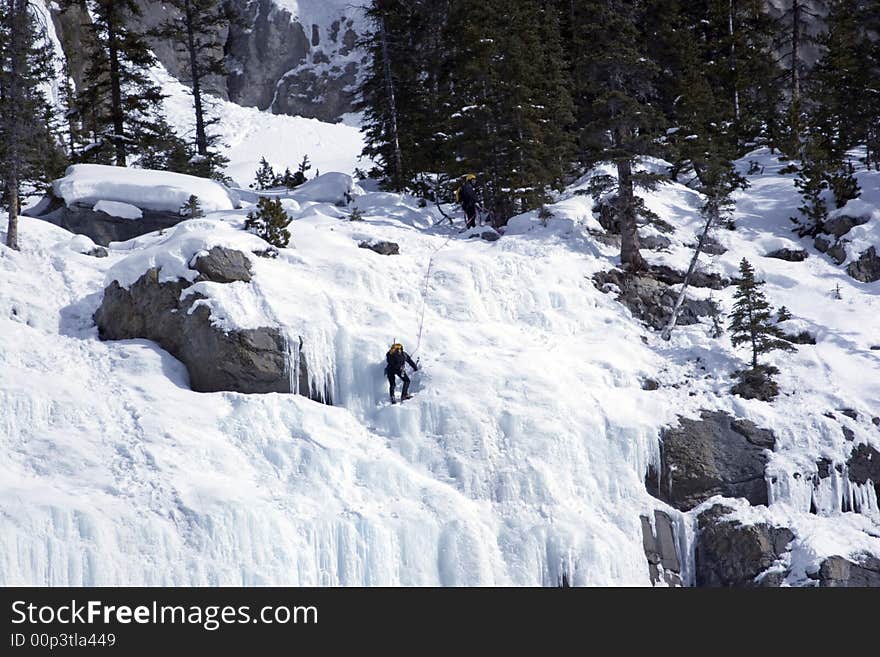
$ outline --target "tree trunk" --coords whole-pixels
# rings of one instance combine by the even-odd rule
[[[111,107],[113,122],[114,134],[115,164],[122,167],[126,166],[126,149],[124,133],[124,115],[122,105],[121,78],[119,55],[119,46],[117,36],[116,9],[111,6],[107,13],[108,37],[109,63],[109,73],[111,89]]]
[[[736,69],[737,65],[736,55],[735,36],[734,18],[735,8],[735,0],[729,0],[729,10],[728,25],[730,41],[730,64],[731,70],[734,74],[733,81],[734,86],[733,91],[733,96],[735,119],[739,123],[740,117],[740,103],[737,73]]]
[[[799,102],[800,96],[800,69],[799,64],[800,60],[801,24],[801,0],[793,0],[792,7],[792,42],[791,65],[792,76],[791,83],[791,97],[793,103]]]
[[[205,125],[201,87],[201,77],[198,68],[198,63],[195,39],[195,22],[196,18],[193,13],[191,0],[185,0],[185,16],[187,35],[187,48],[189,56],[196,123],[196,143],[197,153],[202,156],[208,156],[208,142]]]
[[[621,264],[623,268],[628,268],[630,272],[636,272],[645,268],[645,263],[640,253],[639,246],[639,241],[632,175],[632,159],[619,159],[616,163],[618,175],[618,208],[620,220],[621,236]]]
[[[6,245],[11,248],[19,251],[18,230],[18,221],[20,209],[19,188],[22,163],[21,147],[23,138],[23,121],[29,119],[22,114],[23,92],[22,86],[26,65],[26,54],[25,34],[27,29],[28,11],[28,0],[9,0],[8,5],[10,30],[9,35],[9,75],[6,118],[8,134],[8,158],[6,175],[8,206],[8,223]]]
[[[383,66],[387,98],[389,105],[390,118],[389,122],[395,163],[395,191],[403,191],[403,172],[402,155],[399,143],[396,103],[395,98],[387,36],[385,28],[384,16],[379,22],[380,37],[382,46]]]
[[[699,256],[702,251],[708,232],[717,219],[718,215],[717,208],[713,205],[711,209],[707,211],[707,218],[703,230],[700,234],[696,248],[683,282],[682,287],[678,295],[670,318],[661,335],[662,339],[668,341],[675,326],[689,283],[698,261]]]

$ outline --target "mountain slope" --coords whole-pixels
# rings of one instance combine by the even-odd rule
[[[679,328],[667,344],[591,281],[592,274],[614,265],[616,249],[597,240],[590,202],[572,186],[545,227],[532,215],[515,219],[504,238],[492,244],[431,225],[434,213],[396,195],[366,192],[355,199],[367,220],[346,222],[346,210],[331,204],[288,200],[293,247],[276,260],[255,259],[252,286],[207,286],[214,320],[229,328],[273,321],[303,342],[312,375],[332,381],[335,408],[293,395],[200,394],[189,391],[185,367],[148,341],[99,342],[92,318],[105,285],[149,246],[179,250],[173,232],[113,247],[105,260],[81,255],[82,240],[36,219],[23,219],[23,253],[0,249],[0,399],[2,435],[0,466],[0,582],[11,584],[556,585],[564,576],[575,585],[650,584],[639,517],[664,509],[676,523],[684,581],[693,581],[693,524],[697,511],[683,515],[645,492],[645,473],[658,462],[658,432],[681,415],[697,417],[702,409],[720,409],[773,430],[778,440],[766,474],[772,504],[767,508],[726,500],[742,520],[781,523],[797,535],[788,557],[789,583],[802,584],[826,555],[880,554],[877,499],[872,486],[833,481],[860,500],[861,513],[843,512],[844,499],[831,480],[813,489],[818,458],[844,464],[856,444],[880,446],[880,433],[870,420],[880,406],[880,361],[870,349],[877,336],[878,284],[860,284],[790,233],[787,217],[797,203],[791,177],[779,175],[768,155],[756,153],[766,169],[739,198],[736,230],[717,234],[727,253],[707,259],[705,267],[732,277],[741,258],[748,257],[765,279],[771,303],[787,306],[818,342],[770,359],[780,367],[782,396],[772,404],[731,397],[729,373],[743,364],[726,337],[714,340],[706,323]],[[652,261],[683,267],[698,223],[698,195],[679,185],[665,185],[645,200],[676,228],[668,253],[647,253]],[[421,357],[413,401],[388,407],[382,355],[395,337]],[[187,223],[211,238],[215,221],[241,227],[247,207]],[[785,245],[809,250],[806,262],[794,263],[762,257]],[[381,256],[357,245],[378,238],[399,243],[399,256]],[[733,288],[711,293],[728,310]],[[659,390],[642,390],[646,378],[658,380]],[[877,174],[863,175],[863,188],[874,184]],[[840,407],[854,410],[857,420],[841,415]],[[829,296],[838,283],[842,300]]]

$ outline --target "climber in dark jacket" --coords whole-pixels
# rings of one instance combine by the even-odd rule
[[[395,377],[400,377],[403,382],[403,386],[401,396],[401,401],[412,398],[408,393],[410,383],[410,379],[405,370],[405,365],[408,364],[414,371],[418,371],[418,366],[414,363],[409,354],[405,352],[402,345],[398,343],[394,343],[386,354],[387,366],[386,364],[385,372],[389,382],[390,399],[392,404],[396,402],[395,393],[396,381]]]
[[[468,174],[465,179],[464,183],[458,191],[458,199],[466,216],[466,228],[473,228],[476,224],[476,219],[478,202],[477,193],[473,185],[477,177],[473,174]]]

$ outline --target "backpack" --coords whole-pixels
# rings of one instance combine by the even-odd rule
[[[399,372],[404,366],[406,358],[402,345],[398,344],[394,344],[386,354],[387,370],[393,372]]]

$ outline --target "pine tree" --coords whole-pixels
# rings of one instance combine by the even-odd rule
[[[616,165],[619,188],[617,206],[621,229],[621,264],[634,272],[646,266],[640,253],[637,227],[638,209],[633,168],[639,157],[650,153],[662,131],[664,117],[651,101],[656,97],[657,66],[648,56],[645,36],[639,27],[645,24],[644,3],[619,0],[581,0],[576,3],[584,27],[576,31],[574,71],[575,101],[579,108],[580,139],[582,158],[587,164],[607,159]]]
[[[263,156],[260,161],[260,165],[255,175],[256,189],[261,190],[268,190],[275,186],[278,181],[278,177],[275,173],[273,168]]]
[[[273,199],[266,197],[260,197],[256,211],[249,213],[245,223],[245,229],[250,230],[273,246],[279,248],[285,248],[289,245],[290,233],[286,228],[291,222],[282,205],[280,199]]]
[[[224,44],[220,37],[238,18],[232,12],[232,5],[218,0],[169,0],[166,2],[179,12],[164,22],[151,34],[157,38],[171,40],[177,49],[185,55],[187,63],[182,81],[189,85],[192,93],[195,125],[195,154],[192,159],[193,173],[207,177],[217,177],[229,160],[216,151],[217,136],[210,133],[210,127],[218,121],[217,117],[210,117],[207,96],[208,89],[207,84],[213,77],[225,75],[224,56]]]
[[[191,195],[180,209],[180,215],[192,219],[204,217],[204,212],[200,201],[197,196]]]
[[[77,97],[77,110],[92,142],[79,154],[81,160],[127,166],[129,155],[139,155],[145,142],[159,140],[164,129],[160,103],[164,97],[159,88],[149,77],[147,70],[157,62],[143,34],[133,27],[142,14],[137,0],[61,0],[62,7],[85,4],[93,22],[84,26],[93,37],[94,51],[88,53],[87,66],[82,87]]]
[[[784,339],[784,334],[771,320],[772,310],[761,288],[765,283],[755,279],[754,269],[744,257],[740,264],[740,277],[734,297],[735,301],[730,323],[731,339],[734,346],[745,344],[750,346],[752,354],[751,366],[753,371],[759,369],[758,356],[777,350],[793,351],[794,347]]]
[[[28,0],[7,0],[0,5],[0,178],[3,182],[3,200],[8,210],[7,247],[18,249],[18,218],[20,210],[20,196],[48,182],[66,164],[63,151],[54,134],[56,128],[53,108],[43,90],[55,76],[51,45],[42,24]]]

